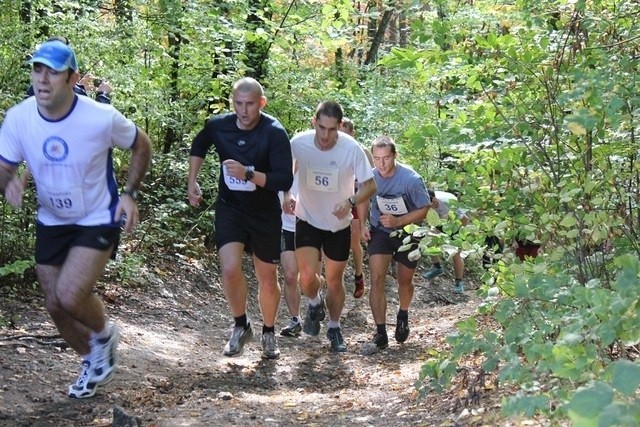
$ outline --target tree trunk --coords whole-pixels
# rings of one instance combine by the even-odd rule
[[[394,19],[390,19],[388,26],[388,30],[387,32],[388,36],[387,40],[389,44],[393,46],[397,44],[398,36],[398,23],[399,15],[397,14],[392,18]]]
[[[167,53],[170,58],[169,71],[169,79],[167,91],[167,103],[171,106],[178,106],[180,98],[179,83],[180,71],[180,54],[182,45],[184,42],[181,26],[181,18],[183,14],[183,6],[179,0],[166,0],[161,3],[161,10],[165,16],[167,32],[167,42],[168,46]],[[170,152],[174,141],[176,141],[178,133],[177,125],[180,121],[178,118],[178,108],[172,108],[169,115],[163,138],[162,152],[166,154]]]
[[[212,80],[220,80],[220,87],[224,86],[226,76],[233,74],[233,70],[229,66],[230,63],[233,56],[233,43],[228,40],[216,39],[217,44],[224,44],[223,54],[219,49],[214,48],[213,51],[212,63],[213,63],[211,76]],[[210,116],[222,110],[226,110],[230,108],[229,97],[230,83],[227,88],[221,89],[220,92],[223,95],[213,94],[209,95],[206,100],[206,111]]]
[[[247,68],[248,66],[247,75],[261,81],[266,75],[266,70],[265,63],[268,57],[268,53],[270,45],[268,40],[261,38],[254,38],[256,39],[246,42]],[[252,32],[256,32],[259,28],[263,28],[267,27],[265,19],[271,19],[271,12],[266,12],[263,14],[259,14],[258,11],[271,11],[270,0],[248,0],[247,29]]]
[[[180,34],[173,32],[169,32],[168,37],[168,43],[169,47],[168,52],[171,59],[169,89],[169,95],[168,99],[169,105],[176,105],[180,96],[178,84],[180,59],[180,54],[182,39]],[[169,123],[165,133],[162,153],[166,154],[170,153],[174,141],[176,140],[178,133],[174,125],[180,121],[176,120],[169,120]]]
[[[130,24],[133,20],[131,0],[114,0],[114,13],[117,19],[120,24]]]
[[[408,34],[409,28],[407,18],[407,13],[404,9],[399,15],[398,18],[399,46],[403,48],[407,47],[408,43]]]
[[[344,61],[344,56],[342,48],[337,48],[335,55],[335,59],[336,79],[338,83],[338,88],[343,90],[346,86],[345,68]]]
[[[385,10],[385,11],[378,25],[378,27],[374,37],[372,41],[371,46],[367,54],[364,65],[368,65],[374,63],[377,59],[379,47],[384,39],[385,32],[392,17],[394,12],[394,8],[389,8]]]
[[[220,89],[219,93],[213,93],[206,97],[206,110],[209,116],[217,113],[221,110],[227,110],[230,108],[229,99],[231,85],[225,81],[225,77],[234,73],[230,65],[232,64],[234,43],[222,34],[218,34],[213,42],[212,51],[212,65],[211,80],[220,80]],[[218,6],[219,15],[231,21],[233,19],[231,6],[225,2],[220,2]],[[218,46],[223,46],[222,50]]]
[[[378,20],[371,17],[367,23],[367,41],[375,39],[376,32],[378,25]],[[372,12],[372,9],[379,9],[378,2],[375,0],[369,0],[365,12],[370,13]]]
[[[22,23],[25,24],[30,24],[31,20],[31,2],[29,1],[25,1],[21,3],[20,12],[20,18]]]

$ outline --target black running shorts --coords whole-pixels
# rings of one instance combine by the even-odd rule
[[[315,247],[328,258],[335,261],[347,261],[349,257],[351,233],[349,226],[342,230],[335,232],[319,229],[302,220],[298,219],[296,222],[296,232],[295,234],[296,248],[308,246]]]
[[[36,229],[36,249],[35,254],[36,264],[49,265],[54,265],[58,266],[64,263],[68,253],[72,247],[78,246],[96,249],[103,251],[112,250],[111,259],[115,259],[121,231],[121,227],[95,226],[63,225],[57,226],[48,226],[38,223]]]
[[[408,258],[408,254],[419,247],[416,239],[412,239],[411,249],[404,251],[397,251],[403,244],[403,240],[406,235],[404,232],[403,237],[391,237],[390,234],[383,230],[372,228],[370,231],[371,239],[368,243],[368,253],[370,256],[379,254],[388,255],[392,255],[394,260],[402,264],[408,268],[413,269],[417,267],[418,261],[410,261]]]
[[[272,219],[266,218],[257,219],[233,208],[222,202],[218,201],[216,209],[215,222],[215,239],[218,250],[227,243],[238,242],[245,244],[245,251],[250,252],[263,262],[275,264],[279,264],[281,249],[281,232],[282,222],[280,213],[275,214]]]
[[[286,230],[282,230],[281,251],[281,252],[294,251],[295,251],[295,233],[291,231]]]

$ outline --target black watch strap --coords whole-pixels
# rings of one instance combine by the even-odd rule
[[[254,178],[255,174],[254,175],[255,167],[253,166],[246,166],[245,169],[245,179],[248,181],[250,181]]]
[[[138,192],[134,189],[130,189],[128,188],[122,191],[122,195],[126,195],[130,196],[133,200],[137,200],[138,194]]]

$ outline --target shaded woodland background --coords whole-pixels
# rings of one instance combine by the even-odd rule
[[[506,255],[483,275],[482,295],[487,298],[476,316],[492,318],[492,328],[483,327],[473,318],[460,324],[460,333],[450,338],[452,352],[435,354],[420,373],[419,389],[425,394],[445,389],[468,353],[486,356],[485,371],[497,373],[500,381],[519,385],[521,393],[504,402],[504,411],[571,419],[577,425],[640,424],[638,345],[640,339],[639,268],[640,187],[637,132],[640,109],[640,5],[636,2],[570,0],[510,1],[309,0],[153,1],[116,0],[30,1],[6,0],[0,14],[0,119],[9,107],[23,99],[29,83],[28,55],[50,35],[66,35],[73,43],[82,71],[109,80],[114,87],[113,104],[149,133],[156,149],[152,169],[146,180],[141,205],[144,220],[134,236],[124,241],[123,255],[110,268],[111,279],[128,287],[144,284],[139,266],[151,264],[159,254],[180,259],[204,257],[211,232],[211,206],[195,211],[186,204],[186,171],[190,141],[210,115],[228,110],[229,88],[237,78],[247,75],[262,81],[268,93],[267,112],[278,117],[291,134],[308,127],[315,106],[323,99],[337,99],[356,124],[358,137],[364,145],[380,134],[392,135],[400,145],[401,159],[419,171],[432,188],[459,192],[461,205],[472,210],[473,222],[453,240],[426,234],[422,242],[423,254],[461,251],[470,260],[479,258],[485,249],[485,236],[496,236],[508,247],[516,238],[542,243],[543,255],[524,263]],[[0,201],[0,278],[4,297],[12,299],[35,289],[32,258],[35,202],[31,188],[24,208],[16,212]],[[215,199],[217,168],[211,167],[211,176],[203,181],[209,203]],[[126,158],[115,157],[120,174],[126,173]]]

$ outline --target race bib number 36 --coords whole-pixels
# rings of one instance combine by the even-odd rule
[[[223,165],[223,169],[224,179],[227,186],[230,190],[237,191],[256,191],[256,186],[253,182],[242,179],[236,178],[228,175],[227,171],[226,166]]]
[[[337,168],[327,168],[312,166],[308,167],[306,180],[307,188],[318,191],[334,193],[338,191],[338,184],[339,172]]]
[[[376,197],[378,208],[382,214],[401,215],[408,213],[405,203],[402,197],[390,198],[383,198],[378,196]]]

